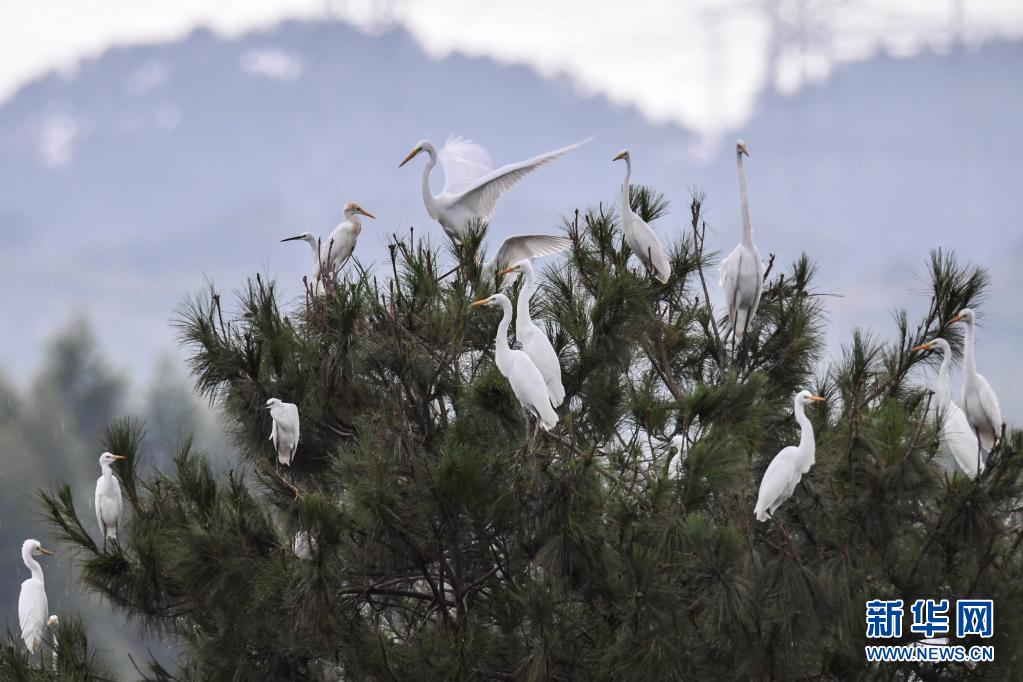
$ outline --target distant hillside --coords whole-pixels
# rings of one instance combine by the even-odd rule
[[[730,140],[707,165],[694,159],[695,136],[679,127],[650,124],[635,111],[577,93],[566,82],[546,80],[531,70],[458,55],[435,62],[399,29],[370,36],[338,23],[289,23],[230,42],[203,30],[173,44],[113,49],[85,63],[70,80],[55,74],[31,83],[0,108],[0,231],[5,237],[0,272],[0,300],[7,314],[0,360],[19,379],[37,360],[39,342],[76,306],[92,313],[102,342],[132,371],[146,370],[173,341],[167,322],[182,296],[210,277],[229,289],[255,270],[268,270],[295,286],[310,264],[306,246],[277,242],[304,229],[325,233],[336,223],[345,200],[356,199],[380,218],[365,230],[358,254],[367,261],[382,257],[385,234],[412,226],[442,238],[423,210],[418,189],[420,162],[399,170],[396,165],[417,140],[463,133],[486,145],[499,163],[523,158],[594,134],[597,140],[525,181],[501,201],[494,228],[497,235],[523,230],[552,230],[571,209],[612,198],[623,171],[609,160],[622,146],[632,148],[637,182],[655,185],[675,201],[676,213],[658,226],[667,235],[684,225],[689,187],[707,191],[713,242],[724,251],[738,236],[733,150]],[[1015,255],[1023,251],[1023,199],[1012,167],[1021,150],[1023,49],[1017,44],[996,44],[974,51],[900,59],[883,57],[839,69],[829,81],[788,98],[767,92],[743,132],[753,154],[748,165],[753,213],[760,247],[787,262],[804,250],[822,264],[822,285],[844,296],[831,304],[837,339],[857,323],[886,327],[891,306],[926,304],[913,296],[928,248],[944,245],[993,268],[996,288],[981,344],[986,367],[1013,361],[1020,323],[1014,297]],[[1008,416],[1023,417],[1023,378],[1018,366],[1001,387]]]

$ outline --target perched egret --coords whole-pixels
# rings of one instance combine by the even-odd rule
[[[743,231],[741,241],[722,263],[719,284],[724,291],[728,310],[729,320],[736,339],[741,340],[759,305],[765,271],[765,266],[753,241],[753,230],[750,216],[745,173],[742,160],[744,155],[748,156],[749,152],[744,142],[739,140],[736,146],[736,151]]]
[[[962,408],[970,425],[977,437],[981,448],[988,451],[992,449],[1001,432],[1002,418],[997,397],[985,378],[977,372],[975,358],[975,314],[971,309],[965,307],[949,324],[961,321],[967,322],[967,328],[964,349],[964,365],[962,399]]]
[[[532,320],[529,306],[531,297],[536,289],[535,272],[529,259],[523,259],[513,266],[502,271],[498,274],[521,273],[524,279],[516,305],[517,314],[515,324],[517,341],[539,370],[545,381],[551,404],[557,408],[564,400],[565,392],[561,378],[561,369],[558,355],[550,341],[544,333]]]
[[[113,474],[111,466],[114,462],[126,459],[122,456],[104,452],[99,458],[101,474],[97,481],[94,498],[97,521],[102,533],[104,548],[107,541],[116,542],[118,530],[122,509],[122,496],[119,481]]]
[[[376,217],[354,202],[347,202],[343,212],[345,221],[336,226],[327,239],[321,243],[312,233],[308,232],[281,240],[285,242],[299,240],[305,241],[311,246],[316,266],[314,277],[318,280],[325,276],[334,276],[344,265],[352,255],[362,228],[359,215],[374,219]]]
[[[22,560],[33,576],[22,583],[18,607],[21,632],[26,646],[30,652],[35,653],[43,637],[48,618],[48,604],[41,565],[35,560],[34,555],[54,555],[50,551],[43,548],[38,540],[28,539],[22,545]]]
[[[527,412],[537,417],[537,429],[551,430],[558,421],[558,417],[552,406],[544,378],[540,371],[526,352],[511,349],[508,344],[507,335],[512,316],[512,306],[510,300],[504,294],[496,294],[487,298],[475,301],[470,305],[500,305],[504,313],[496,333],[495,356],[498,369],[508,380],[516,397]]]
[[[422,189],[425,206],[430,217],[440,223],[450,238],[458,243],[464,235],[468,222],[474,219],[489,221],[494,214],[499,197],[528,173],[585,144],[587,140],[540,155],[526,161],[509,164],[495,169],[489,155],[482,146],[460,137],[449,139],[440,151],[429,141],[420,141],[399,165],[403,166],[419,154],[425,152],[429,157],[422,174]],[[445,183],[440,195],[432,195],[430,188],[430,174],[439,160],[444,170]]]
[[[308,561],[311,561],[314,557],[314,552],[318,549],[318,544],[315,538],[312,538],[308,532],[303,529],[295,533],[293,540],[293,552],[297,558]]]
[[[270,410],[272,425],[269,441],[271,440],[277,453],[279,463],[290,467],[299,443],[300,433],[300,425],[298,409],[295,404],[283,402],[277,398],[269,398],[266,403],[266,408]]]
[[[953,457],[960,468],[971,478],[977,475],[978,469],[983,471],[983,463],[978,461],[977,450],[977,440],[962,409],[951,400],[951,390],[949,372],[952,356],[951,347],[945,339],[937,338],[913,348],[912,351],[939,349],[942,357],[935,384],[934,390],[936,401],[933,412],[941,421],[939,427],[939,441],[942,450]]]
[[[492,258],[483,264],[484,278],[489,281],[499,269],[507,268],[511,265],[526,259],[536,258],[555,254],[569,249],[573,243],[570,238],[562,236],[535,234],[531,235],[517,235],[506,238]],[[515,277],[506,277],[501,286],[511,284]]]
[[[621,192],[621,222],[625,239],[630,248],[646,267],[662,283],[667,283],[671,271],[670,264],[660,241],[655,232],[632,210],[630,201],[631,159],[629,150],[624,150],[614,157],[613,161],[622,160],[626,162],[626,173]]]
[[[799,445],[786,447],[779,452],[770,463],[762,479],[755,511],[756,518],[762,522],[772,518],[778,507],[791,496],[802,475],[808,472],[815,462],[815,442],[812,426],[804,411],[805,405],[812,401],[821,401],[825,399],[804,389],[794,396],[794,409],[795,417],[801,428],[801,435]]]

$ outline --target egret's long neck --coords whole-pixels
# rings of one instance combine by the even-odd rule
[[[815,447],[815,438],[811,423],[805,414],[803,404],[797,401],[794,406],[795,417],[801,429],[801,435],[799,445],[799,449],[804,456],[808,453],[812,458]]]
[[[511,302],[506,299],[500,302],[503,310],[503,315],[498,327],[496,338],[495,356],[499,369],[503,369],[510,358],[511,349],[508,344],[508,332],[512,315]]]
[[[101,463],[101,474],[104,479],[110,480],[112,476],[112,469],[109,463]]]
[[[629,157],[625,157],[626,169],[627,169],[622,188],[622,211],[623,217],[631,208],[631,194],[630,190],[631,176],[631,160]]]
[[[429,158],[423,169],[422,178],[422,190],[424,203],[430,216],[435,219],[437,216],[436,203],[435,199],[430,190],[430,175],[437,162],[436,156],[434,152],[428,151]]]
[[[743,155],[741,151],[737,151],[737,168],[743,226],[742,243],[748,246],[753,246],[753,231],[749,209],[747,185],[743,162]]]
[[[974,320],[967,318],[967,328],[965,337],[964,352],[964,371],[965,375],[971,378],[976,374],[976,370],[974,350],[975,334]]]
[[[319,264],[320,255],[319,250],[319,243],[317,239],[313,236],[309,236],[304,240],[309,244],[314,256],[314,258],[317,262]]]
[[[22,553],[23,560],[25,564],[29,569],[33,577],[41,582],[44,580],[43,573],[40,565],[31,554],[31,550],[27,548],[23,548]]]
[[[523,268],[523,283],[516,304],[517,315],[516,320],[516,330],[521,337],[521,330],[525,328],[526,323],[531,321],[530,308],[530,299],[536,288],[535,275],[531,268]]]
[[[357,235],[361,233],[361,221],[358,215],[354,213],[345,212],[345,217],[352,227],[352,231]]]
[[[949,374],[951,361],[951,353],[943,349],[941,363],[938,372],[936,384],[936,392],[938,403],[938,407],[943,410],[947,408],[951,398],[950,378]]]

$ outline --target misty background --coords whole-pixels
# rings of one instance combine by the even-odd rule
[[[594,135],[592,143],[528,177],[501,199],[491,230],[491,242],[515,232],[555,232],[574,209],[614,200],[624,170],[610,158],[625,146],[632,151],[635,181],[665,192],[674,210],[654,227],[669,242],[687,228],[690,191],[707,193],[708,245],[727,253],[740,238],[733,141],[743,137],[752,153],[746,164],[757,245],[784,265],[805,252],[820,265],[819,285],[829,294],[829,357],[836,357],[855,327],[890,336],[892,309],[924,312],[927,251],[940,246],[989,269],[993,284],[979,321],[978,364],[1000,396],[1004,417],[1018,425],[1023,417],[1023,363],[1019,362],[1023,195],[1015,166],[1023,145],[1023,10],[996,1],[970,15],[963,3],[905,3],[774,1],[639,7],[624,18],[618,5],[566,2],[539,10],[520,3],[261,2],[203,10],[191,2],[139,12],[119,0],[73,8],[47,0],[17,18],[0,8],[0,238],[0,406],[0,500],[0,621],[17,633],[17,587],[27,574],[18,554],[23,538],[51,538],[37,511],[34,490],[69,482],[84,520],[90,524],[101,428],[112,418],[129,414],[147,420],[150,466],[167,466],[179,436],[196,432],[200,448],[226,463],[230,447],[214,412],[194,395],[172,324],[182,299],[211,280],[227,293],[257,272],[276,277],[296,301],[313,263],[307,245],[278,241],[306,230],[326,235],[353,199],[378,217],[365,223],[355,255],[366,265],[385,260],[388,235],[414,230],[443,245],[443,232],[425,214],[419,189],[422,159],[399,170],[396,166],[417,141],[463,134],[485,145],[500,166]],[[124,673],[132,670],[127,657],[169,652],[74,587],[72,556],[45,563],[51,613],[82,612],[99,647]]]

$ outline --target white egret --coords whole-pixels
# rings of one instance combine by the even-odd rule
[[[325,241],[319,241],[310,231],[280,241],[285,242],[299,240],[306,241],[312,249],[316,267],[314,278],[318,280],[325,276],[334,276],[344,265],[352,255],[362,228],[359,215],[374,219],[376,217],[354,202],[347,202],[343,211],[345,221],[337,225]]]
[[[630,188],[631,174],[631,156],[629,150],[624,150],[613,158],[613,161],[622,160],[626,162],[626,173],[621,192],[621,220],[624,237],[627,244],[646,267],[662,283],[666,283],[670,276],[671,268],[663,247],[655,232],[631,208],[631,192]]]
[[[300,435],[300,424],[298,408],[295,404],[284,402],[277,398],[269,398],[266,403],[266,408],[269,409],[272,421],[272,426],[269,440],[271,440],[277,453],[279,463],[290,467],[298,446]]]
[[[939,349],[942,357],[935,384],[934,390],[936,403],[932,409],[933,413],[940,419],[939,432],[939,442],[942,451],[952,456],[962,471],[972,478],[977,475],[978,469],[983,471],[983,464],[977,456],[977,440],[962,409],[952,401],[949,370],[952,358],[951,347],[945,339],[937,338],[913,348],[912,351]]]
[[[308,561],[314,560],[314,553],[318,548],[318,544],[315,538],[312,538],[308,532],[303,529],[295,533],[293,540],[293,552],[297,558]]]
[[[551,403],[556,408],[564,401],[565,391],[562,383],[560,362],[557,353],[550,341],[544,333],[532,320],[529,306],[531,297],[536,289],[535,272],[529,259],[524,259],[498,274],[521,273],[524,279],[516,304],[517,313],[515,323],[516,339],[524,351],[539,370],[545,382]]]
[[[499,197],[530,172],[585,144],[587,140],[546,153],[525,161],[509,164],[495,169],[489,155],[481,145],[460,137],[452,137],[439,152],[431,142],[425,140],[418,143],[399,165],[403,166],[419,154],[425,152],[430,157],[422,173],[422,192],[426,209],[431,218],[440,223],[450,238],[458,243],[464,237],[468,222],[474,219],[489,221],[494,214]],[[445,173],[445,184],[440,194],[432,195],[430,188],[430,173],[439,160]]]
[[[122,511],[122,495],[119,481],[113,474],[111,466],[116,461],[125,460],[123,456],[104,452],[99,458],[101,474],[97,481],[94,501],[97,520],[103,539],[104,548],[107,541],[117,542],[117,534]]]
[[[558,421],[558,416],[552,406],[544,378],[540,371],[525,351],[511,349],[508,344],[507,335],[512,316],[512,304],[505,294],[496,294],[476,301],[470,305],[501,305],[503,316],[497,330],[495,348],[495,356],[498,369],[508,380],[516,397],[527,412],[537,418],[537,429],[551,430]]]
[[[750,154],[743,140],[738,140],[736,150],[743,231],[741,241],[722,263],[719,285],[724,290],[730,323],[736,339],[741,340],[759,305],[765,272],[765,266],[753,240],[753,230],[750,215],[745,173],[742,158]]]
[[[503,269],[523,260],[547,256],[562,252],[572,247],[572,240],[568,237],[552,235],[531,234],[510,236],[503,241],[493,258],[484,263],[483,268],[484,278],[489,281],[499,269]],[[514,277],[506,277],[501,286],[506,286],[514,282]]]
[[[992,449],[1001,432],[1002,418],[997,397],[985,378],[977,372],[975,358],[975,312],[966,307],[948,323],[966,321],[967,327],[964,348],[964,365],[962,399],[962,408],[970,425],[977,437],[981,448],[988,451]]]
[[[823,397],[813,395],[810,391],[802,390],[794,398],[794,411],[795,417],[801,428],[801,436],[798,446],[788,446],[782,449],[770,463],[762,479],[755,511],[756,518],[762,522],[772,518],[778,507],[791,496],[802,475],[808,472],[815,462],[815,441],[812,426],[804,411],[805,405],[812,401],[823,401]]]
[[[54,555],[50,551],[43,548],[40,542],[34,539],[28,539],[22,545],[22,558],[32,577],[22,582],[18,608],[21,633],[26,646],[30,652],[35,653],[44,636],[44,632],[48,618],[48,604],[41,565],[35,560],[34,555]]]

